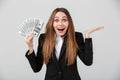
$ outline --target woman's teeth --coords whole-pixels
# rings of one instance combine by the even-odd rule
[[[63,28],[58,28],[59,31],[63,31],[65,29]]]

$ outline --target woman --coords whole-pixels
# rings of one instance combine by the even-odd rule
[[[45,80],[81,80],[81,79],[78,72],[77,65],[77,55],[81,59],[84,64],[88,66],[92,64],[93,58],[92,39],[91,37],[90,39],[90,34],[95,31],[104,28],[101,26],[102,27],[97,27],[94,29],[87,30],[85,33],[85,43],[84,40],[82,33],[78,32],[75,32],[73,22],[71,17],[67,9],[63,8],[56,8],[52,13],[50,17],[46,26],[46,31],[45,33],[40,35],[38,42],[38,45],[37,54],[36,56],[33,47],[33,39],[34,33],[30,33],[25,39],[25,40],[28,45],[28,49],[29,49],[26,54],[26,56],[34,72],[39,72],[41,69],[44,62],[46,65],[46,71]]]

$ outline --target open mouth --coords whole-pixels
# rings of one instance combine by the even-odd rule
[[[57,28],[58,31],[62,31],[66,28]]]

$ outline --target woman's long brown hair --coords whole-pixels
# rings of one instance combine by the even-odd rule
[[[66,33],[67,38],[66,45],[66,53],[67,65],[71,65],[74,61],[76,57],[76,53],[78,48],[78,46],[76,42],[75,35],[74,25],[71,17],[70,14],[67,9],[63,8],[56,8],[52,13],[50,17],[46,26],[45,39],[43,45],[43,57],[46,65],[48,63],[50,58],[51,58],[51,56],[53,53],[53,51],[55,47],[55,41],[56,43],[55,39],[56,41],[55,37],[55,33],[56,34],[53,27],[54,18],[57,12],[64,12],[65,13],[67,17],[69,22],[68,29]]]

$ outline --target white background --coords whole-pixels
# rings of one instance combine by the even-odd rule
[[[55,8],[60,7],[64,7],[68,9],[72,16],[76,31],[83,32],[87,29],[93,28],[97,26],[103,26],[106,28],[103,30],[99,31],[92,34],[93,42],[93,48],[94,54],[93,65],[91,66],[85,66],[78,58],[78,67],[80,75],[82,79],[83,80],[120,80],[120,35],[119,37],[120,31],[120,4],[120,0],[0,0],[0,80],[44,80],[45,71],[46,69],[45,64],[42,69],[39,73],[34,73],[31,68],[26,58],[25,57],[25,53],[27,50],[27,46],[25,42],[23,37],[18,34],[19,25],[23,22],[22,21],[28,18],[38,18],[44,21],[45,23],[46,24],[51,13]],[[36,51],[37,43],[37,38],[34,39],[34,45]],[[44,31],[44,27],[42,31],[43,33]]]

